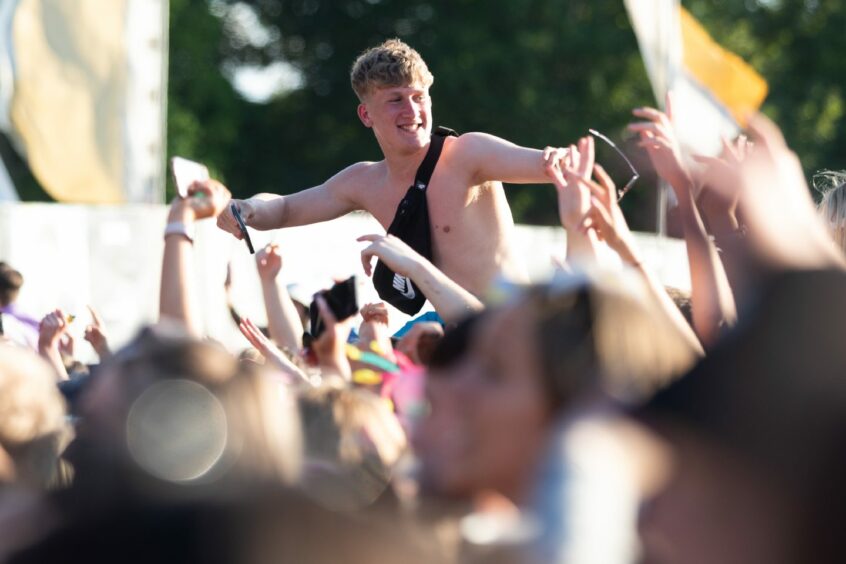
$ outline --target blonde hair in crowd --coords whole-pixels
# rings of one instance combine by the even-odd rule
[[[833,239],[842,250],[846,253],[846,172],[823,171],[814,177],[814,186],[824,194],[818,208],[819,212],[825,223]]]
[[[0,344],[0,466],[7,466],[0,481],[10,481],[38,489],[53,485],[59,477],[59,454],[71,436],[71,432],[65,421],[65,403],[56,385],[56,377],[49,365],[31,351],[12,345]]]
[[[379,88],[414,85],[427,88],[432,85],[434,78],[423,59],[417,51],[398,39],[389,39],[381,44],[366,50],[356,59],[352,67],[350,76],[352,87],[359,99],[363,101],[374,88]]]

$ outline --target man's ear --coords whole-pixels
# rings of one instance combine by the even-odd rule
[[[372,120],[369,115],[367,108],[365,103],[359,103],[357,110],[357,114],[362,123],[367,127],[370,128],[372,127]]]

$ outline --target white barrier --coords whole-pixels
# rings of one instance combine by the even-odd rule
[[[149,205],[106,206],[85,206],[54,204],[0,204],[0,258],[24,274],[25,282],[18,303],[36,318],[57,307],[80,317],[70,328],[76,340],[77,356],[90,361],[93,355],[81,336],[89,318],[85,305],[90,303],[101,313],[113,344],[119,346],[131,338],[142,325],[155,321],[157,315],[166,207]],[[370,215],[357,213],[326,223],[269,232],[250,231],[256,249],[269,242],[279,243],[283,257],[282,283],[298,282],[315,290],[331,285],[333,279],[359,273],[365,300],[377,301],[375,292],[362,273],[359,251],[363,248],[355,239],[362,234],[384,232]],[[255,264],[244,243],[217,229],[212,221],[199,223],[195,245],[196,293],[208,334],[234,350],[247,346],[225,308],[223,285],[227,261],[233,266],[233,295],[240,312],[263,325],[266,320]],[[533,281],[545,280],[553,271],[551,257],[564,255],[566,235],[560,228],[517,226],[517,244]],[[686,253],[682,241],[638,234],[638,239],[648,264],[656,270],[665,284],[689,289]],[[399,312],[392,310],[392,326],[399,327],[408,319]]]

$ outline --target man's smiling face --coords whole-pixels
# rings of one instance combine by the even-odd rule
[[[431,101],[427,88],[419,85],[374,88],[359,107],[359,116],[365,125],[372,128],[383,151],[414,152],[424,147],[429,143],[431,131]]]

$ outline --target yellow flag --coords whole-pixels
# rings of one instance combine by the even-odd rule
[[[708,90],[731,114],[737,123],[745,127],[745,118],[750,112],[759,110],[768,93],[768,84],[754,69],[737,55],[728,51],[715,42],[705,29],[687,10],[681,7],[680,14],[683,48],[683,66],[689,75]]]
[[[685,151],[701,154],[718,154],[722,147],[721,136],[733,137],[744,124],[745,115],[758,110],[769,92],[767,82],[747,63],[715,42],[699,22],[675,0],[624,0],[658,104],[662,106],[667,90],[673,90],[674,124],[677,134]]]

